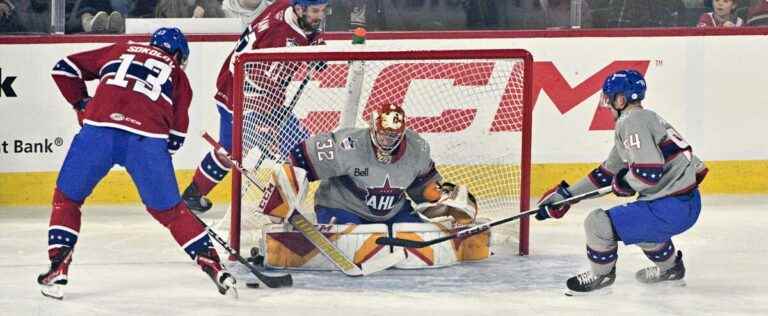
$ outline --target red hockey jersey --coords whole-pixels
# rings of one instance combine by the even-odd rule
[[[84,124],[122,129],[140,135],[156,138],[168,138],[170,133],[173,140],[184,140],[189,123],[188,110],[192,96],[190,84],[184,71],[172,56],[158,48],[149,45],[129,42],[116,44],[93,50],[70,55],[59,61],[53,68],[52,75],[62,94],[71,105],[76,106],[83,100],[89,97],[85,82],[92,80],[100,80],[95,93],[85,109]]]
[[[217,91],[215,98],[217,105],[232,113],[232,98],[234,62],[233,55],[237,53],[242,53],[265,48],[318,45],[323,43],[322,31],[309,33],[300,28],[298,24],[298,18],[294,12],[290,0],[278,0],[263,11],[244,31],[237,45],[226,59],[221,67],[217,80]],[[273,106],[277,103],[282,104],[286,85],[283,77],[268,81],[281,83],[270,86],[254,87],[266,91]],[[284,70],[279,72],[284,75],[289,71]],[[249,76],[261,76],[253,73]],[[268,77],[276,77],[274,73]]]

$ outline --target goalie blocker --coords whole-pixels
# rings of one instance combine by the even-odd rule
[[[441,197],[435,202],[418,204],[416,210],[425,223],[393,223],[390,230],[386,224],[357,224],[341,225],[327,224],[317,225],[318,230],[340,250],[346,258],[350,258],[357,266],[362,266],[391,251],[405,251],[407,258],[392,267],[404,269],[435,268],[449,266],[465,261],[475,261],[487,259],[491,255],[490,246],[491,236],[489,231],[469,237],[418,249],[391,248],[376,244],[376,239],[387,236],[418,241],[429,240],[450,235],[467,226],[476,223],[477,206],[475,200],[465,187],[446,183],[436,188]],[[268,186],[260,206],[264,214],[269,215],[275,224],[264,227],[260,246],[264,253],[263,263],[269,268],[315,270],[338,270],[337,266],[320,253],[306,237],[290,225],[281,224],[290,213],[291,208],[288,202],[296,198],[303,199],[307,184],[303,176],[304,170],[285,164],[276,167],[272,182]],[[278,181],[285,178],[297,181]],[[291,174],[287,177],[281,177],[281,174]],[[489,220],[482,219],[481,223]]]

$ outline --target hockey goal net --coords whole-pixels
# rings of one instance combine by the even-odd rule
[[[262,227],[271,221],[259,212],[262,190],[269,181],[271,166],[287,159],[288,149],[307,137],[322,132],[330,132],[342,127],[366,127],[372,109],[381,102],[402,104],[407,114],[406,124],[429,142],[436,167],[446,181],[466,185],[479,201],[479,217],[494,219],[511,216],[529,208],[531,128],[531,95],[532,57],[527,51],[514,49],[475,50],[400,50],[389,48],[378,49],[369,45],[329,46],[322,47],[292,47],[239,55],[235,65],[233,142],[232,155],[250,171],[258,186],[233,170],[232,205],[223,222],[230,231],[230,242],[234,249],[248,249],[259,244]],[[528,254],[528,219],[499,226],[492,232],[495,243],[502,242],[518,248],[521,255]],[[317,184],[312,184],[301,211],[310,219],[313,215],[313,194]]]

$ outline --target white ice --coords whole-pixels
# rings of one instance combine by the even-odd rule
[[[349,278],[339,273],[293,272],[295,287],[287,289],[248,289],[241,284],[239,301],[219,295],[211,282],[181,251],[164,228],[153,220],[140,206],[85,206],[81,233],[63,302],[42,297],[35,283],[36,275],[47,269],[46,234],[49,207],[0,207],[0,315],[299,315],[308,316],[331,315],[572,315],[768,315],[768,278],[766,274],[768,247],[768,197],[705,197],[703,212],[696,226],[674,240],[683,253],[687,269],[687,286],[682,288],[651,287],[638,284],[633,277],[635,271],[650,264],[638,248],[621,246],[617,280],[610,294],[586,297],[564,297],[562,291],[566,278],[589,268],[584,254],[583,217],[594,207],[611,205],[615,200],[590,201],[576,206],[563,220],[532,223],[533,253],[527,257],[518,257],[508,244],[496,248],[496,255],[486,262],[433,270],[408,271],[394,270],[362,278]],[[222,216],[219,209],[205,216],[208,221]]]

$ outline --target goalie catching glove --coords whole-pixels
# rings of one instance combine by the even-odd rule
[[[419,203],[415,210],[422,219],[428,222],[438,222],[444,220],[448,217],[453,218],[457,224],[465,225],[474,223],[478,212],[478,206],[475,198],[464,185],[456,185],[448,182],[441,184],[435,184],[441,196],[434,202]]]

